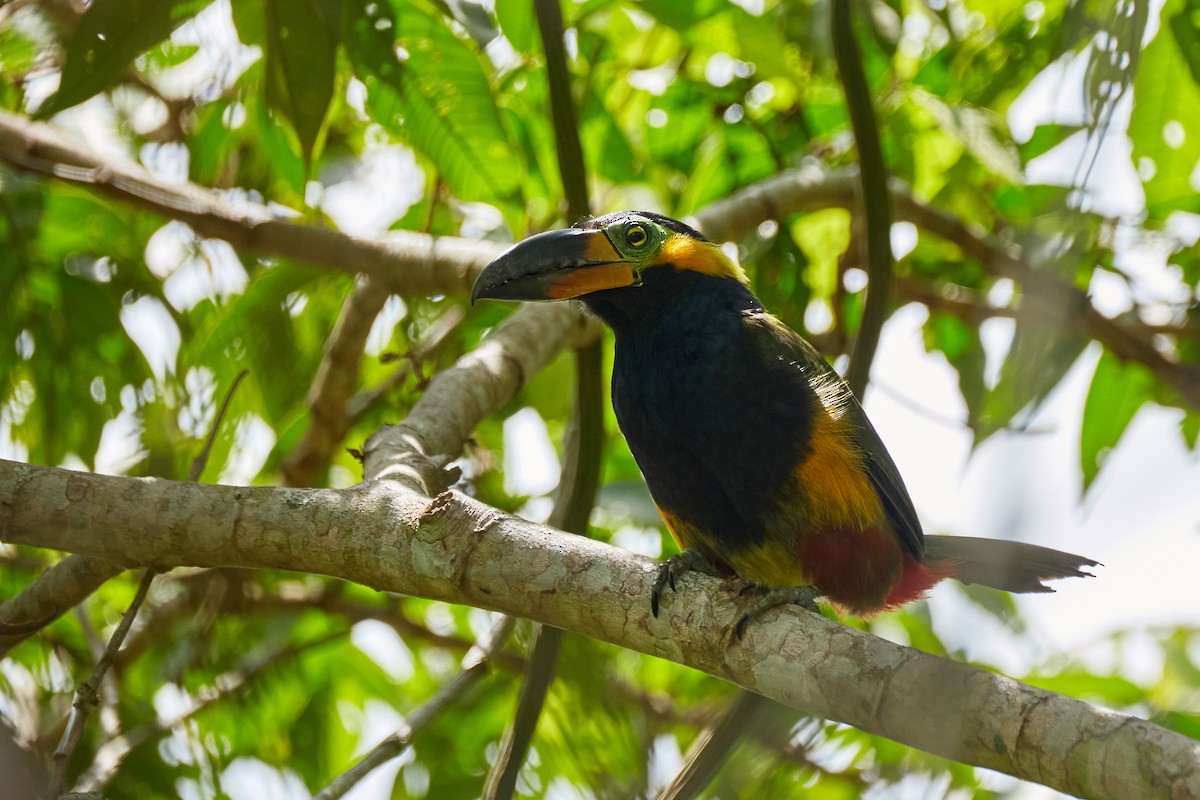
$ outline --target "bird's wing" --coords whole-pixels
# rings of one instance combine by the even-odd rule
[[[747,323],[756,333],[759,348],[775,358],[785,361],[800,371],[826,411],[848,423],[848,433],[863,454],[869,479],[879,497],[888,521],[907,553],[918,559],[922,559],[924,549],[922,529],[911,499],[897,468],[886,448],[858,401],[840,377],[808,342],[777,319],[765,312],[747,316]]]

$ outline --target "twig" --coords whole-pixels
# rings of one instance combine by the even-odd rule
[[[81,792],[99,791],[109,782],[125,758],[135,749],[159,734],[169,731],[183,724],[205,710],[238,694],[273,668],[310,650],[346,636],[349,630],[341,630],[320,637],[311,641],[280,648],[238,674],[226,673],[218,678],[215,691],[193,702],[191,706],[169,719],[149,722],[104,743],[97,751],[92,765],[78,781],[77,790]]]
[[[501,648],[509,636],[515,624],[515,618],[503,615],[493,627],[488,640],[467,656],[468,662],[461,673],[443,687],[428,701],[410,714],[403,728],[387,737],[361,760],[333,781],[316,795],[314,800],[335,800],[342,797],[371,771],[404,752],[416,736],[459,700],[485,676],[493,653]]]
[[[344,438],[349,425],[347,403],[357,382],[365,345],[373,324],[389,295],[378,281],[366,276],[360,276],[351,295],[344,303],[339,318],[328,340],[323,358],[315,376],[308,397],[311,421],[298,444],[282,461],[281,470],[288,486],[311,486],[328,465],[332,454]]]
[[[119,651],[148,592],[156,573],[152,567],[144,571],[134,598],[108,643],[90,678],[78,688],[66,728],[54,753],[54,765],[47,796],[53,798],[61,794],[65,784],[66,772],[73,754],[82,738],[90,712],[98,703],[101,683]],[[187,482],[197,482],[206,465],[220,427],[236,390],[249,371],[243,369],[233,381],[214,420],[203,448],[192,462]]]
[[[233,381],[211,426],[205,443],[201,451],[194,459],[190,467],[187,480],[191,482],[198,482],[207,464],[218,433],[236,390],[248,374],[248,370],[242,369]]]
[[[910,279],[898,278],[894,284],[896,296],[904,300],[918,302],[932,311],[946,312],[968,322],[977,323],[990,318],[1016,318],[1018,309],[1014,306],[999,306],[993,305],[985,300],[972,298],[972,290],[947,283],[942,291],[918,283]]]
[[[54,765],[47,794],[51,798],[58,797],[62,792],[70,759],[82,738],[91,709],[97,705],[99,686],[125,638],[148,591],[155,574],[154,569],[145,569],[136,594],[109,641],[102,657],[96,665],[90,678],[77,688],[66,728],[54,753]]]
[[[466,313],[462,307],[457,305],[450,305],[435,319],[413,347],[408,358],[399,365],[394,373],[376,386],[362,391],[349,398],[346,403],[346,415],[351,424],[368,409],[372,407],[382,399],[387,392],[404,381],[413,369],[414,361],[419,362],[430,359],[438,353],[443,345],[466,317]]]
[[[111,675],[107,675],[98,685],[99,706],[100,710],[99,721],[101,731],[104,736],[110,737],[118,735],[120,731],[120,723],[116,708],[118,697]],[[98,664],[103,657],[106,646],[89,619],[83,605],[77,605],[74,609],[74,614],[84,634],[88,649],[91,653],[93,661]]]
[[[776,704],[760,695],[742,690],[733,700],[718,719],[704,730],[693,745],[682,769],[658,796],[658,800],[678,800],[695,797],[708,786],[743,734],[749,731],[755,718]]]

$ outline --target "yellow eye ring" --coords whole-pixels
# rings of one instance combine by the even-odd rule
[[[640,248],[646,245],[649,240],[649,237],[644,227],[639,224],[632,224],[626,229],[625,236],[626,241],[631,247]]]

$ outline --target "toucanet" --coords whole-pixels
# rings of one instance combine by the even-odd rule
[[[543,233],[516,244],[488,266],[476,281],[471,299],[554,300],[577,298],[613,329],[615,335],[612,398],[617,420],[666,524],[684,552],[666,563],[651,601],[656,614],[660,595],[682,570],[707,563],[766,588],[823,595],[841,610],[865,616],[917,599],[947,576],[1012,592],[1048,592],[1045,580],[1085,575],[1093,560],[1026,543],[954,536],[926,536],[893,459],[846,384],[806,340],[768,313],[749,290],[744,272],[720,248],[687,225],[659,214],[629,211],[586,220],[571,228]]]

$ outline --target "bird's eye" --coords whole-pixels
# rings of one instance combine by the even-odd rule
[[[639,224],[633,224],[626,229],[625,236],[627,242],[631,247],[639,248],[643,246],[650,240],[647,232],[643,226]]]

